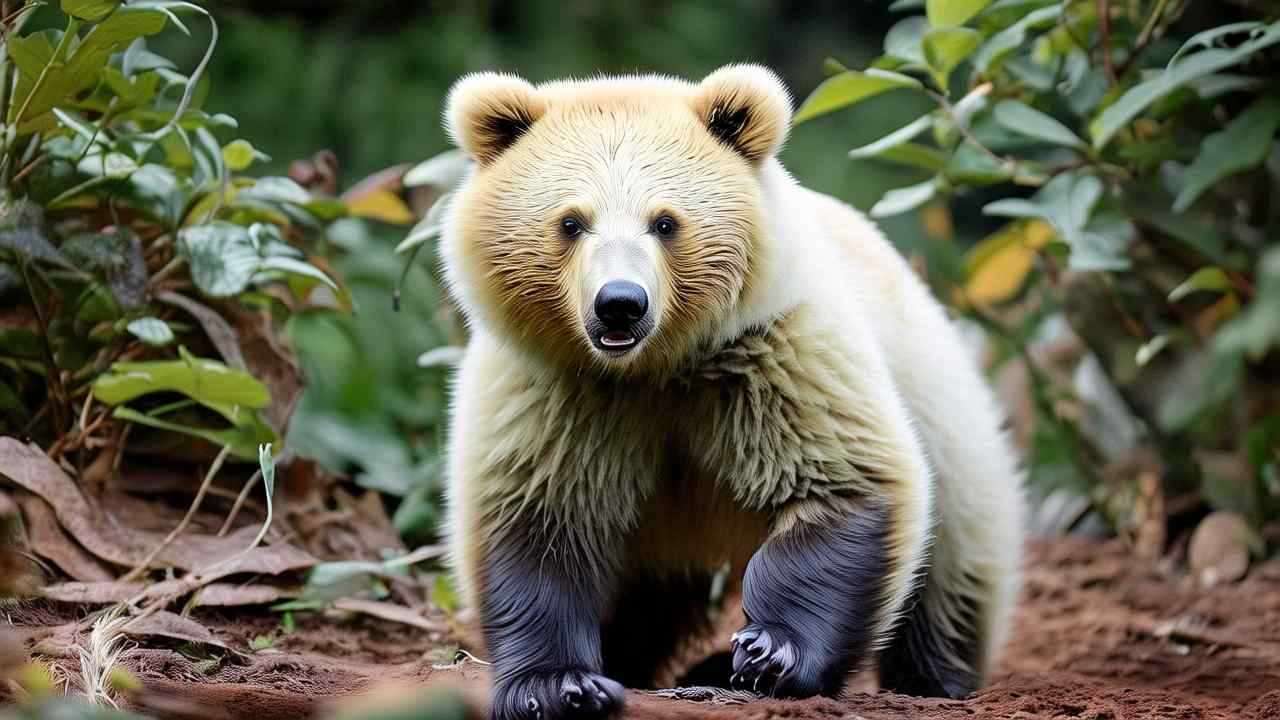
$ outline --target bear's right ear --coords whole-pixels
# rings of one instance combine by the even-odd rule
[[[487,72],[468,75],[457,82],[450,91],[446,105],[446,127],[455,143],[482,165],[492,162],[530,129],[546,110],[546,102],[530,83],[514,75]]]

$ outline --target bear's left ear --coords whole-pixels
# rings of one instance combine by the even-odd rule
[[[739,152],[750,162],[757,164],[774,155],[780,150],[788,134],[792,115],[790,95],[777,75],[761,65],[726,65],[705,78],[695,90],[694,109],[712,135]]]
[[[546,112],[546,103],[535,87],[523,79],[511,74],[484,72],[469,75],[458,81],[450,91],[446,102],[445,121],[449,133],[457,145],[482,165],[492,162],[518,140]]]

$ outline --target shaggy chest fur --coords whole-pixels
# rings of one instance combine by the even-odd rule
[[[494,392],[516,384],[519,390],[498,401],[488,460],[495,472],[483,474],[491,500],[485,507],[515,510],[538,507],[558,517],[558,524],[626,535],[630,563],[657,568],[715,567],[725,562],[743,562],[766,537],[780,507],[807,499],[860,498],[873,492],[879,468],[893,459],[875,457],[874,419],[849,368],[858,367],[836,336],[815,328],[813,314],[800,309],[761,332],[749,335],[706,355],[664,384],[566,378],[548,384],[527,376],[523,382],[499,383]]]

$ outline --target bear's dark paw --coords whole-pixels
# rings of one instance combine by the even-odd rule
[[[583,670],[573,669],[549,672],[534,672],[518,675],[498,684],[495,690],[491,717],[495,720],[593,720],[610,716],[622,708],[624,701],[624,689],[620,684],[601,675]]]
[[[813,660],[790,630],[777,625],[752,623],[735,633],[732,640],[733,656],[733,673],[730,683],[733,688],[752,691],[766,696],[803,698],[819,694],[821,687],[820,677]]]

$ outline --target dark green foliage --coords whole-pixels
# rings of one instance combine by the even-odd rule
[[[851,155],[917,168],[921,182],[886,193],[870,212],[885,217],[950,198],[956,206],[981,196],[984,214],[1013,221],[969,252],[962,277],[931,268],[929,280],[959,311],[982,324],[1006,352],[1028,364],[1036,419],[1028,448],[1033,486],[1042,491],[1065,487],[1091,493],[1103,509],[1118,495],[1113,469],[1124,464],[1106,435],[1088,427],[1090,407],[1079,380],[1055,383],[1028,351],[1044,319],[1065,318],[1121,399],[1119,413],[1137,423],[1137,445],[1160,452],[1166,491],[1175,496],[1191,478],[1211,506],[1238,511],[1260,524],[1277,508],[1276,347],[1280,338],[1280,172],[1280,88],[1275,87],[1280,44],[1280,12],[1264,4],[1024,0],[969,0],[898,4],[927,14],[903,19],[887,34],[884,54],[866,71],[840,71],[804,102],[827,113],[863,101],[867,82],[892,80],[899,90],[930,101],[929,113]],[[1084,416],[1063,408],[1084,406]]]

